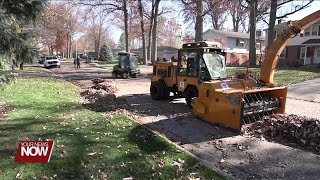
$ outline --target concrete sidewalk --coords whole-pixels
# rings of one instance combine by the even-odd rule
[[[316,79],[310,80],[288,86],[288,98],[293,99],[302,100],[307,101],[320,103],[320,78],[318,78]]]

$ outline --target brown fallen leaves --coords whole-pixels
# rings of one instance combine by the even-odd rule
[[[184,166],[184,160],[181,160],[180,158],[178,159],[173,161],[172,165],[176,167],[177,167],[177,172],[181,172],[184,171],[183,164]]]
[[[92,81],[94,85],[90,88],[83,91],[79,94],[85,99],[86,103],[90,109],[101,112],[102,111],[113,111],[119,109],[126,108],[127,106],[125,99],[121,98],[117,98],[114,93],[118,90],[113,80],[93,79]]]
[[[320,119],[309,118],[301,116],[295,115],[272,115],[264,117],[261,121],[258,121],[244,128],[243,131],[246,134],[250,134],[259,137],[263,137],[278,141],[295,145],[305,149],[310,150],[317,153],[320,153]]]

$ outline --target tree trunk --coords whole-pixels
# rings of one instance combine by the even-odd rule
[[[67,31],[67,45],[66,54],[66,58],[69,58],[69,34]]]
[[[250,3],[250,36],[249,53],[249,65],[251,66],[255,66],[256,64],[256,16],[257,4],[257,0],[251,0]]]
[[[197,7],[196,11],[197,13],[195,25],[195,39],[196,43],[198,41],[203,41],[203,15],[202,17],[203,9],[203,5],[201,0],[196,1]]]
[[[72,55],[72,38],[71,40],[72,35],[71,37],[70,35],[69,44],[70,42],[69,49],[70,47],[69,52],[70,53],[69,58],[70,58],[74,57]]]
[[[126,52],[130,52],[129,45],[129,38],[128,23],[128,17],[127,4],[127,0],[123,0],[123,9],[124,15],[125,31],[125,46]]]
[[[157,58],[157,31],[156,33],[157,29],[157,23],[158,11],[160,0],[156,0],[154,6],[155,6],[154,11],[153,25],[152,32],[152,46],[151,59],[153,63]]]
[[[276,18],[277,5],[277,1],[271,1],[271,4],[270,15],[268,29],[268,37],[267,35],[268,39],[267,49],[268,51],[274,41],[275,30],[274,30]]]
[[[151,38],[152,34],[153,25],[154,17],[154,4],[153,2],[152,7],[150,19],[150,26],[148,36],[148,42],[147,53],[147,57],[148,61],[154,62],[151,59],[151,47],[152,41],[151,43],[152,37]]]
[[[99,48],[98,45],[98,41],[96,38],[94,41],[95,50],[94,48],[95,52],[95,59],[96,57],[98,61],[99,60],[98,57]]]
[[[143,13],[143,9],[141,0],[138,0],[139,6],[140,22],[141,26],[142,44],[143,56],[144,64],[147,64],[146,53],[145,35],[144,24]]]

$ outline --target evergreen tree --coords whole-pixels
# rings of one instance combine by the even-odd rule
[[[100,60],[103,61],[112,61],[113,59],[113,55],[111,50],[109,46],[105,44],[101,46],[100,51]]]
[[[17,62],[21,62],[30,61],[35,54],[32,48],[31,34],[21,30],[20,24],[25,24],[31,20],[35,20],[41,10],[43,10],[47,3],[47,0],[30,1],[32,0],[0,0],[0,57],[0,68],[4,67],[11,63],[11,58],[15,57]]]

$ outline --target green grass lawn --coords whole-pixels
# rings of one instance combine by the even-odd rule
[[[112,67],[118,64],[118,62],[116,61],[107,62],[101,61],[97,61],[98,67],[105,68],[114,68]]]
[[[297,68],[291,67],[281,67],[277,69],[276,68],[274,80],[277,84],[282,85],[287,85],[296,83],[316,78],[320,78],[320,68],[315,68],[301,67]],[[244,67],[227,67],[227,71],[229,76],[234,76],[236,71],[244,71],[247,69]],[[249,68],[249,69],[254,71],[260,74],[260,68]]]
[[[0,102],[6,102],[10,107],[9,113],[6,119],[0,119],[0,179],[16,179],[17,175],[21,179],[118,179],[129,177],[136,179],[185,179],[199,177],[203,179],[225,179],[213,171],[199,164],[196,160],[186,153],[182,152],[166,141],[124,115],[109,116],[102,112],[96,112],[85,108],[81,103],[77,94],[78,90],[75,86],[60,80],[37,78],[29,79],[19,79],[13,84],[7,85],[4,90],[0,92]],[[44,139],[51,139],[55,141],[55,146],[49,163],[14,163],[14,158],[19,141],[26,138],[33,140]],[[180,159],[183,165],[180,169],[172,163]]]

